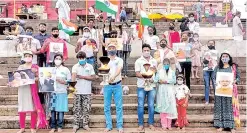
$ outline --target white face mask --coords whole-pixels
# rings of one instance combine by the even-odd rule
[[[84,32],[83,35],[83,37],[88,38],[92,37],[91,36],[90,32]]]
[[[194,39],[194,41],[198,41],[200,39],[196,37],[192,39]]]
[[[177,81],[178,86],[179,85],[182,85],[184,83],[182,82],[184,81],[181,80]]]
[[[28,57],[27,57],[23,59],[25,60],[24,61],[28,63],[32,62],[32,58]]]
[[[144,52],[143,55],[145,57],[149,57],[150,56],[150,52]]]
[[[61,60],[55,60],[54,62],[56,66],[60,66],[62,62]]]

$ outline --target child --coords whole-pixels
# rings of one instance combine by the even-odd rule
[[[191,69],[192,73],[192,80],[194,77],[199,78],[198,73],[198,69],[201,65],[200,57],[201,53],[201,43],[199,41],[199,36],[196,32],[193,36],[194,41],[192,45],[192,53],[191,57],[192,61],[192,71]]]
[[[172,119],[173,119],[177,118],[176,99],[175,100],[174,89],[174,85],[176,81],[176,78],[175,71],[172,70],[170,66],[170,60],[167,58],[165,58],[162,64],[163,66],[163,67],[159,69],[157,73],[154,81],[158,83],[159,85],[158,89],[157,98],[156,104],[155,111],[160,113],[161,123],[163,131],[164,130],[169,129],[167,130],[171,130],[171,125]]]
[[[177,76],[177,85],[175,87],[175,94],[176,98],[177,108],[178,117],[175,125],[179,127],[177,128],[180,129],[185,130],[185,127],[188,123],[186,116],[186,111],[188,104],[188,100],[190,93],[189,88],[185,85],[183,84],[184,80],[184,78],[182,74],[181,74]]]
[[[51,112],[51,116],[50,123],[51,131],[48,133],[54,133],[56,129],[57,126],[58,128],[58,132],[62,132],[62,129],[64,121],[64,112],[68,112],[68,105],[67,86],[67,81],[70,81],[71,79],[71,74],[68,68],[63,66],[63,56],[60,54],[54,56],[54,62],[56,69],[56,86],[55,93],[52,93],[51,102],[51,106],[50,108]]]

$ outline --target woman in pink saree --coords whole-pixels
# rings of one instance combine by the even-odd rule
[[[31,113],[31,120],[30,125],[31,123],[30,129],[31,127],[31,133],[36,133],[36,123],[38,128],[46,128],[46,127],[48,124],[46,120],[45,114],[39,99],[38,95],[38,91],[37,82],[36,84],[38,77],[38,71],[39,67],[36,65],[32,64],[33,55],[31,51],[28,51],[23,53],[24,55],[25,64],[19,66],[18,69],[19,70],[31,69],[32,71],[35,75],[35,82],[34,84],[21,86],[18,89],[18,107],[19,119],[20,127],[21,129],[16,133],[24,133],[25,131],[26,114],[29,113]]]

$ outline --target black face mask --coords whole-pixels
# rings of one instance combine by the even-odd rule
[[[54,38],[58,38],[59,35],[57,34],[52,34]]]
[[[172,26],[169,27],[170,30],[174,30],[176,28]]]
[[[41,33],[45,33],[47,31],[45,30],[40,30]]]
[[[211,50],[214,50],[215,48],[215,46],[209,46],[207,47]]]
[[[165,48],[167,45],[168,44],[162,43],[160,45],[161,48]]]

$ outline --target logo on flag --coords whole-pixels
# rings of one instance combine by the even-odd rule
[[[110,6],[110,4],[108,0],[104,0],[105,5],[108,7]]]

